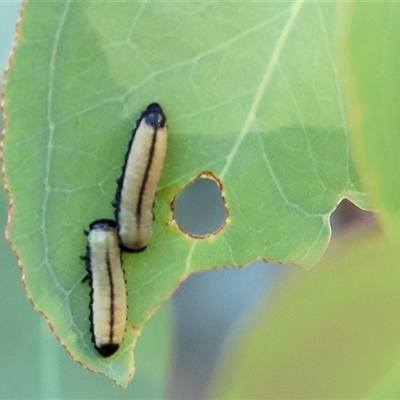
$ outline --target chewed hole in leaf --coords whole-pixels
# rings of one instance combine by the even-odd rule
[[[180,191],[173,202],[172,207],[175,220],[182,231],[192,236],[199,237],[204,237],[216,233],[221,230],[224,226],[228,215],[223,196],[215,178],[209,174],[203,174]]]

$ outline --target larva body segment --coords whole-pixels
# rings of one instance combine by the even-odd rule
[[[85,258],[88,277],[91,287],[90,295],[91,299],[90,304],[90,314],[92,337],[96,350],[104,357],[108,357],[115,353],[118,349],[123,340],[126,325],[127,307],[127,298],[126,289],[121,260],[121,251],[119,246],[116,225],[114,221],[106,219],[99,219],[91,223],[87,235],[88,244]]]
[[[122,169],[122,174],[118,181],[118,187],[114,205],[120,243],[122,249],[129,252],[136,252],[143,251],[147,246],[153,232],[152,226],[153,222],[153,206],[158,183],[161,175],[167,148],[167,133],[166,118],[160,106],[156,103],[152,103],[147,107],[138,120],[132,135],[125,158],[125,163]]]

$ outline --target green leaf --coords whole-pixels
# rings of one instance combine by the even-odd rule
[[[342,198],[348,197],[360,205],[366,204],[350,155],[345,128],[346,118],[333,51],[334,16],[338,4],[296,1],[292,3],[180,2],[28,2],[25,6],[12,68],[8,73],[5,97],[6,133],[4,140],[5,179],[12,201],[12,224],[8,234],[23,269],[26,288],[35,307],[47,317],[55,333],[74,358],[92,370],[106,374],[124,386],[133,374],[133,348],[142,327],[159,306],[188,275],[196,271],[222,266],[245,265],[257,259],[290,262],[308,268],[320,258],[330,238],[329,216]],[[82,232],[93,219],[114,216],[111,205],[131,130],[141,111],[152,101],[160,102],[166,112],[169,126],[169,149],[155,204],[154,236],[146,252],[123,256],[129,303],[127,332],[121,350],[111,359],[101,360],[90,342],[88,315],[89,288],[81,282],[85,267],[78,257],[85,252],[85,238]],[[171,203],[185,185],[204,172],[211,173],[220,182],[229,216],[225,225],[217,234],[201,239],[188,236],[180,231],[173,217]]]
[[[360,171],[371,191],[371,199],[387,226],[392,227],[397,239],[399,239],[400,225],[400,181],[398,175],[400,168],[400,137],[399,133],[400,121],[399,105],[400,101],[400,27],[398,23],[400,16],[400,4],[396,2],[352,2],[346,3],[343,14],[344,20],[342,43],[342,52],[349,89],[351,133],[354,144],[354,152]]]
[[[400,368],[398,349],[400,345],[400,325],[398,315],[400,270],[398,266],[400,261],[400,252],[398,246],[393,245],[383,234],[371,231],[346,236],[332,246],[331,252],[313,269],[307,273],[294,271],[259,311],[244,323],[240,334],[230,343],[229,350],[218,371],[209,398],[226,399],[297,399],[301,398],[328,399],[362,398],[391,399],[398,398],[400,394],[399,376]]]

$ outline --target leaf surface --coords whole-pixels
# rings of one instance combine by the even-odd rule
[[[8,234],[23,269],[26,289],[36,308],[47,317],[55,333],[74,358],[92,370],[106,374],[124,386],[133,374],[133,348],[142,327],[158,307],[189,274],[205,269],[233,265],[244,266],[257,259],[294,263],[309,268],[320,258],[330,238],[329,216],[343,197],[348,197],[363,207],[367,204],[351,159],[345,128],[346,114],[333,53],[333,36],[337,4],[296,1],[292,3],[138,2],[30,2],[26,3],[4,97],[6,131],[4,142],[5,181],[12,200],[12,223]],[[93,219],[114,217],[111,204],[134,121],[148,103],[158,101],[166,111],[169,127],[169,146],[166,162],[155,203],[154,237],[145,253],[123,256],[128,295],[128,328],[122,348],[114,357],[106,360],[99,358],[90,341],[88,314],[88,287],[81,283],[85,267],[78,257],[85,252],[85,238],[82,232]],[[180,231],[173,217],[171,204],[181,189],[193,179],[204,172],[211,173],[221,186],[228,214],[226,224],[217,234],[201,239],[188,236]]]

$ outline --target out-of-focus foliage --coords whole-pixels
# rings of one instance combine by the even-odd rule
[[[317,398],[321,399],[366,398],[398,398],[400,394],[400,366],[398,349],[400,345],[400,320],[398,315],[400,271],[400,248],[391,244],[383,234],[374,232],[351,234],[334,243],[327,255],[310,271],[296,273],[276,288],[274,297],[240,327],[245,330],[231,344],[231,354],[224,362],[216,378],[211,397],[217,399],[249,398],[282,399]]]

